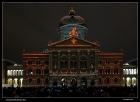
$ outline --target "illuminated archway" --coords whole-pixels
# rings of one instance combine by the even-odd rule
[[[67,86],[67,82],[65,78],[62,78],[61,80],[62,84],[62,88],[63,87]]]
[[[77,80],[74,78],[72,78],[71,81],[71,86],[73,87],[77,87]]]
[[[13,81],[14,88],[15,87],[19,86],[18,85],[17,81],[18,83],[18,79],[16,77]]]
[[[53,86],[57,86],[57,79],[53,79]]]
[[[131,79],[132,78],[128,77],[126,79],[126,84],[127,86],[131,86]]]
[[[8,84],[12,84],[12,79],[10,77],[8,80]]]
[[[132,79],[132,85],[136,85],[137,83],[136,82],[136,78],[134,76]]]
[[[95,78],[92,78],[91,81],[91,86],[94,86],[95,84]]]
[[[87,79],[86,78],[82,78],[81,81],[81,85],[82,87],[86,87],[87,85]]]

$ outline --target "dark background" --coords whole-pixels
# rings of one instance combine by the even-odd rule
[[[68,14],[71,7],[73,7],[76,12],[76,14],[84,18],[88,29],[87,36],[87,40],[92,41],[97,40],[101,46],[99,47],[100,52],[119,52],[123,48],[124,56],[124,62],[137,58],[137,44],[138,40],[137,29],[137,25],[138,20],[137,18],[138,14],[137,10],[138,6],[137,2],[124,3],[120,2],[98,3],[99,2],[83,3],[57,3],[39,2],[41,3],[35,2],[14,2],[10,3],[3,2],[2,5],[2,57],[9,60],[17,62],[22,64],[22,53],[24,48],[28,52],[40,52],[44,51],[47,47],[48,42],[50,39],[54,42],[58,41],[59,39],[57,31],[57,28],[59,24],[60,19]]]

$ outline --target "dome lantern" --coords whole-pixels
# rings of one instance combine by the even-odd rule
[[[70,12],[69,10],[69,15],[75,15],[75,11],[74,11],[72,6]]]

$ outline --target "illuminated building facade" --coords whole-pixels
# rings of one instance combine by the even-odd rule
[[[137,64],[134,63],[137,63],[137,60],[131,60],[133,61],[129,61],[128,63],[123,64],[123,85],[126,86],[124,85],[129,86],[133,85],[133,86],[138,84],[138,71]]]
[[[22,87],[23,85],[23,66],[22,65],[14,64],[16,65],[8,66],[7,69],[7,75],[6,80],[7,78],[7,84],[12,84],[14,88],[15,87],[18,87],[16,86]]]
[[[122,86],[123,84],[123,52],[122,50],[118,52],[100,52],[99,49],[100,45],[99,45],[98,41],[91,42],[87,40],[86,41],[87,31],[87,27],[83,18],[77,15],[75,15],[75,10],[74,12],[73,8],[69,11],[69,15],[63,17],[60,21],[58,28],[59,41],[55,42],[49,41],[47,48],[44,52],[29,52],[23,51],[23,68],[24,72],[23,74],[24,78],[23,83],[26,86],[73,86],[71,87],[82,86]]]

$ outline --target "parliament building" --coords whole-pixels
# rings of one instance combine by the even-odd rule
[[[69,10],[69,15],[62,17],[58,26],[58,30],[57,31],[59,36],[59,40],[56,42],[48,41],[48,46],[46,46],[45,51],[41,52],[29,52],[25,50],[23,50],[22,59],[23,57],[23,86],[69,86],[73,87],[82,86],[123,86],[123,57],[124,55],[122,50],[121,50],[117,52],[101,52],[99,51],[100,45],[98,41],[91,42],[91,41],[86,40],[86,36],[88,36],[87,32],[88,30],[84,19],[80,16],[76,15],[76,14],[73,8],[71,8],[70,12]]]

